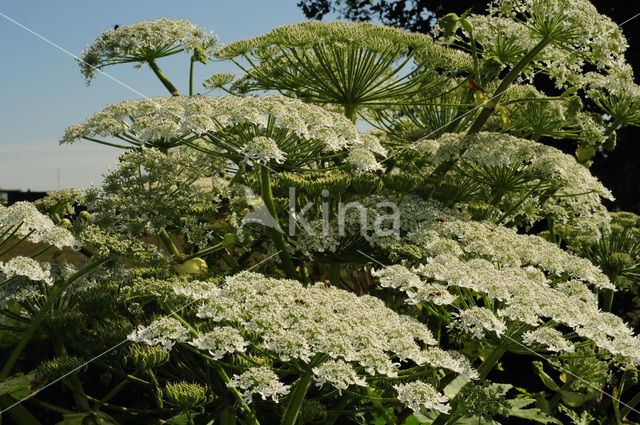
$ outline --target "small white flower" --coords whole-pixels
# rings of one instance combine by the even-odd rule
[[[542,345],[550,351],[567,353],[576,351],[574,345],[569,341],[565,339],[560,331],[549,327],[542,327],[535,330],[524,333],[522,339],[523,343],[529,345],[537,343]]]
[[[342,360],[329,360],[319,366],[312,369],[314,375],[314,379],[319,387],[322,387],[325,383],[329,383],[339,390],[339,393],[342,394],[342,390],[346,389],[352,385],[367,386],[366,380],[359,376],[352,366]]]
[[[244,352],[249,343],[245,341],[241,333],[235,328],[227,326],[213,328],[213,330],[192,340],[190,344],[202,350],[206,350],[217,360],[221,359],[228,353]]]
[[[227,386],[236,388],[240,393],[245,404],[251,403],[254,394],[260,395],[263,401],[269,398],[278,403],[279,397],[289,393],[290,386],[280,382],[278,376],[270,368],[263,366],[249,368],[246,372],[239,375],[234,375]]]
[[[492,311],[482,307],[473,307],[467,310],[461,310],[451,315],[456,319],[450,323],[450,327],[461,329],[463,332],[471,334],[474,338],[483,339],[486,332],[492,332],[499,336],[503,334],[506,330],[506,326],[502,320],[497,317]]]
[[[419,412],[425,409],[429,410],[432,409],[445,414],[449,412],[451,408],[448,404],[449,399],[445,395],[440,393],[431,385],[421,381],[415,381],[410,383],[395,385],[394,388],[398,394],[398,400],[406,405],[407,407],[415,412]]]
[[[262,136],[258,136],[253,138],[242,150],[242,153],[246,155],[250,159],[258,162],[264,164],[274,161],[277,163],[283,163],[285,159],[286,155],[282,150],[280,150],[275,140],[271,138]]]
[[[141,325],[128,336],[128,339],[135,342],[142,342],[151,345],[162,345],[163,351],[168,352],[176,342],[187,342],[189,335],[189,330],[180,323],[176,318],[166,317],[155,321],[145,327]]]
[[[17,276],[22,276],[33,281],[41,281],[50,286],[52,285],[54,280],[50,272],[52,266],[48,263],[42,263],[28,257],[17,256],[17,257],[12,258],[5,263],[0,262],[0,273],[4,274],[4,276],[0,275],[0,280],[7,279]]]

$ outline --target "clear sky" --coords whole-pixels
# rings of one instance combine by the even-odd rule
[[[67,126],[78,123],[107,105],[126,99],[136,99],[142,97],[98,72],[88,88],[81,76],[78,65],[72,57],[0,15],[0,189],[56,190],[58,186],[58,170],[60,170],[60,188],[71,187],[82,188],[101,181],[101,175],[116,163],[119,150],[85,142],[60,146],[57,142]],[[225,43],[262,34],[277,26],[299,22],[305,19],[295,0],[172,0],[107,0],[56,0],[15,0],[0,2],[0,13],[16,21],[73,54],[77,55],[101,33],[114,26],[161,18],[186,19],[217,34],[221,42]],[[136,71],[131,64],[105,68],[105,72],[146,96],[167,95],[166,90],[147,67]],[[179,54],[159,61],[159,65],[181,92],[188,92],[188,56]],[[199,83],[213,73],[237,71],[231,64],[213,62],[206,65],[196,64],[194,91],[205,91]]]

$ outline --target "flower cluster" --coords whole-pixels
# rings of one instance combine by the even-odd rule
[[[128,151],[120,156],[117,168],[106,175],[101,189],[88,189],[86,197],[86,204],[92,213],[92,222],[106,228],[111,228],[120,233],[125,233],[134,236],[156,236],[164,229],[184,226],[193,242],[206,246],[210,238],[205,229],[198,229],[198,223],[181,221],[189,211],[202,207],[215,209],[220,200],[220,193],[223,188],[218,187],[218,177],[223,171],[222,165],[217,164],[204,154],[178,146],[166,154],[151,148]]]
[[[135,342],[145,343],[149,345],[156,345],[160,344],[165,352],[170,351],[177,341],[183,342],[188,340],[190,333],[188,329],[181,324],[178,320],[171,317],[165,317],[154,321],[146,327],[141,325],[128,336],[128,339]]]
[[[263,366],[259,366],[250,368],[246,371],[239,375],[234,375],[231,380],[227,385],[238,389],[245,404],[249,404],[253,400],[253,395],[257,394],[261,396],[262,400],[269,398],[276,402],[278,402],[280,396],[288,394],[290,386],[280,382],[278,376],[270,368]]]
[[[578,163],[575,158],[547,145],[499,133],[487,133],[483,132],[471,137],[448,133],[435,140],[423,140],[413,148],[425,158],[427,171],[432,170],[443,163],[454,160],[459,160],[459,166],[452,174],[453,178],[469,177],[483,185],[486,192],[482,192],[481,198],[487,198],[492,190],[513,190],[515,194],[503,198],[506,207],[517,204],[522,197],[521,192],[527,191],[530,202],[523,203],[509,214],[513,217],[519,214],[526,215],[531,223],[541,218],[551,218],[561,223],[570,223],[587,228],[589,232],[596,231],[595,237],[609,226],[606,211],[602,204],[602,199],[613,199],[612,194],[583,166]],[[550,189],[552,194],[548,195]]]
[[[64,247],[71,247],[75,249],[79,248],[80,244],[69,231],[61,227],[56,226],[51,219],[39,212],[33,204],[26,202],[18,202],[8,207],[0,206],[0,234],[7,235],[12,234],[16,236],[25,237],[29,241],[36,243],[41,242],[55,246],[60,249]]]
[[[163,18],[153,21],[143,21],[106,31],[84,50],[79,62],[83,76],[90,82],[96,71],[108,66],[123,63],[141,63],[184,51],[188,53],[196,52],[199,60],[204,63],[212,56],[216,47],[217,37],[185,20],[172,20]]]
[[[441,394],[429,384],[418,381],[413,382],[396,385],[393,387],[397,392],[399,400],[407,405],[407,407],[415,412],[419,412],[425,409],[433,409],[443,413],[448,413],[451,407],[447,404],[449,400],[445,395]]]
[[[573,280],[554,285],[538,270],[531,266],[497,266],[486,260],[479,258],[463,260],[450,254],[441,254],[414,268],[415,276],[410,276],[412,272],[399,266],[377,272],[382,286],[402,288],[405,282],[410,281],[411,285],[403,290],[408,293],[417,292],[424,286],[439,283],[451,291],[462,288],[487,296],[494,303],[495,311],[477,307],[457,311],[454,315],[457,319],[452,326],[460,328],[478,338],[483,338],[487,330],[499,336],[504,333],[512,322],[531,330],[524,334],[522,341],[526,344],[538,343],[534,347],[555,351],[573,352],[573,342],[556,330],[546,327],[535,328],[545,323],[563,324],[573,329],[578,336],[592,341],[599,347],[631,364],[638,364],[640,357],[638,338],[619,317],[599,310],[594,296],[583,283]],[[428,304],[431,299],[424,297],[420,301]]]
[[[221,58],[231,59],[241,55],[253,54],[257,57],[266,58],[267,51],[273,56],[273,48],[284,50],[289,49],[310,49],[314,46],[323,45],[354,49],[361,49],[385,56],[390,56],[390,61],[398,60],[411,53],[416,54],[422,61],[429,61],[432,67],[442,67],[446,65],[446,69],[462,69],[470,67],[469,57],[460,52],[436,45],[428,35],[408,32],[397,28],[368,23],[328,22],[303,22],[298,24],[281,26],[266,34],[252,39],[239,41],[228,45],[220,49],[215,55]]]
[[[7,279],[13,278],[15,276],[22,276],[32,281],[40,281],[45,283],[50,286],[54,283],[50,273],[50,263],[42,263],[28,257],[17,256],[12,258],[5,263],[0,262],[0,275]]]
[[[226,154],[233,159],[241,161],[254,154],[266,155],[271,159],[279,161],[287,160],[295,163],[314,161],[319,153],[340,151],[353,148],[384,155],[384,149],[369,136],[362,136],[353,123],[341,115],[313,105],[278,95],[271,95],[263,98],[253,97],[165,97],[128,101],[110,106],[88,118],[84,124],[70,126],[60,143],[70,143],[82,138],[91,139],[115,136],[136,146],[173,146],[191,142],[195,137],[205,141],[194,147],[205,152],[210,148],[217,155]],[[264,142],[267,137],[276,138],[277,148],[262,146],[259,153],[255,144]],[[279,129],[277,136],[269,135],[268,130],[271,126]],[[366,169],[377,168],[369,161],[363,164]],[[256,133],[264,136],[256,141]]]
[[[262,163],[268,163],[273,160],[277,163],[282,163],[287,155],[280,150],[275,140],[271,138],[260,136],[254,138],[242,149],[242,153],[252,160]]]
[[[436,342],[428,328],[407,316],[401,316],[386,307],[381,300],[368,296],[359,296],[319,283],[306,288],[296,281],[269,278],[253,273],[245,272],[226,279],[225,283],[215,291],[207,292],[208,297],[199,309],[198,316],[219,324],[210,332],[192,339],[189,343],[221,359],[225,354],[249,351],[251,345],[256,344],[284,362],[296,361],[306,365],[319,386],[327,382],[341,390],[353,385],[367,386],[366,376],[384,375],[395,378],[401,362],[452,370],[465,379],[472,379],[477,375],[464,357],[433,346]],[[141,326],[128,338],[154,345],[160,343],[168,350],[176,342],[186,342],[188,331],[175,319],[162,319],[145,328]],[[240,388],[273,388],[278,378],[265,366],[257,379],[250,370],[233,379]],[[266,398],[270,394],[251,390],[242,397],[258,392]],[[251,340],[243,338],[243,331],[254,335]],[[202,292],[196,291],[196,299],[202,299]],[[263,379],[267,370],[272,379]],[[179,286],[175,292],[185,293]],[[263,383],[258,385],[252,379]]]
[[[503,64],[515,64],[520,60],[539,43],[546,41],[545,47],[525,73],[529,75],[538,70],[547,73],[555,80],[558,87],[584,84],[584,71],[588,64],[595,65],[598,69],[617,68],[624,63],[624,53],[627,48],[627,42],[619,27],[609,18],[600,14],[588,0],[564,0],[549,2],[538,0],[494,0],[489,7],[489,12],[486,16],[473,14],[465,18],[469,26],[461,26],[467,37],[472,33],[485,58],[496,58]],[[443,21],[434,29],[444,43],[450,43],[455,35],[455,31],[447,30],[447,22]]]

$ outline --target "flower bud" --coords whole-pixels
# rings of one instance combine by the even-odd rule
[[[177,263],[172,265],[172,267],[178,274],[183,275],[195,275],[208,272],[208,267],[206,263],[202,258],[197,257],[186,261],[183,263]]]
[[[168,404],[185,411],[200,407],[207,403],[208,399],[205,386],[195,383],[189,383],[182,381],[184,382],[170,383],[166,385],[163,391],[164,398]]]
[[[124,355],[125,364],[129,364],[139,370],[151,370],[163,364],[169,360],[169,353],[162,350],[164,349],[159,345],[152,346],[147,344],[132,344],[129,348],[128,352]]]
[[[454,36],[459,26],[459,17],[454,13],[450,13],[438,19],[438,25],[442,30],[444,38],[448,38]]]

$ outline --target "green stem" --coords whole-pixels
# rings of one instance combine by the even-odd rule
[[[162,229],[159,235],[159,237],[165,247],[169,253],[175,257],[175,259],[180,261],[182,260],[182,256],[178,250],[170,236],[166,230]]]
[[[148,375],[151,382],[155,388],[154,395],[155,402],[157,407],[161,409],[164,408],[162,397],[162,390],[160,389],[160,385],[154,374],[152,370],[148,369],[150,370],[147,370],[147,375]]]
[[[74,373],[63,379],[63,383],[72,385],[67,385],[71,391],[76,405],[80,411],[89,411],[90,407],[88,402],[81,382],[76,374]],[[58,338],[54,343],[55,350],[58,356],[64,356],[69,354],[61,338]]]
[[[261,164],[261,182],[262,198],[269,212],[276,222],[276,228],[271,228],[271,232],[276,246],[279,251],[279,255],[285,272],[288,278],[292,279],[296,279],[297,277],[294,266],[288,253],[287,246],[284,237],[283,232],[280,227],[277,218],[277,212],[275,206],[271,187],[270,172],[268,168]]]
[[[301,377],[292,394],[282,419],[281,421],[281,425],[295,425],[297,417],[309,387],[313,381],[313,377],[311,373],[307,373]]]
[[[7,415],[13,419],[14,423],[18,425],[42,425],[22,404],[16,404],[17,401],[5,394],[5,395],[0,396],[0,408],[4,411],[6,410]],[[1,415],[0,420],[1,422]]]
[[[344,104],[344,113],[346,117],[354,123],[356,122],[357,117],[356,110],[357,110],[356,106],[348,104]]]
[[[485,359],[478,368],[479,379],[484,379],[491,371],[498,362],[499,360],[506,351],[506,349],[501,346],[496,346],[492,351]]]
[[[605,289],[603,292],[603,303],[602,307],[603,311],[607,312],[611,312],[614,297],[614,293],[613,290],[609,289]]]
[[[556,392],[552,398],[549,403],[549,411],[552,411],[559,402],[561,398],[562,392],[563,391],[567,390],[571,384],[575,379],[575,377],[570,375],[569,375],[566,382],[563,385],[560,389],[560,390]]]
[[[40,400],[34,397],[33,397],[29,399],[29,402],[38,406],[45,409],[62,414],[68,414],[75,413],[74,411],[61,407],[42,400]]]
[[[467,134],[468,135],[478,133],[483,128],[487,121],[494,111],[501,98],[508,89],[509,87],[521,73],[551,41],[549,38],[545,37],[536,44],[512,69],[504,78],[488,102],[488,104],[483,107],[481,112],[475,120]]]
[[[179,96],[180,94],[173,84],[171,83],[155,62],[155,59],[149,59],[147,62],[152,70],[162,83],[173,96]]]
[[[180,259],[184,262],[185,262],[191,259],[199,257],[203,257],[209,254],[219,251],[225,247],[221,244],[218,244],[211,247],[202,250],[196,253],[190,254],[185,256]]]
[[[126,378],[122,381],[101,399],[100,402],[93,406],[92,410],[96,410],[100,408],[124,389],[131,381]]]
[[[109,260],[108,258],[97,261],[74,274],[66,281],[53,287],[49,292],[47,301],[34,318],[9,357],[0,373],[0,381],[7,378],[22,352],[35,333],[37,329],[65,289],[72,283],[84,275],[92,271]]]
[[[253,425],[260,425],[252,409],[248,405],[244,403],[242,397],[236,388],[231,386],[227,386],[227,388],[238,402],[241,404],[243,409],[247,414],[253,421]],[[225,384],[229,384],[230,379],[224,370],[216,361],[212,361],[211,363],[216,372]]]
[[[193,56],[192,56],[190,61],[189,80],[189,96],[193,96],[193,80],[194,64],[195,60]]]
[[[634,407],[640,403],[640,392],[639,391],[629,402],[625,403],[624,407],[621,411],[621,417],[624,418],[634,409]],[[613,425],[616,423],[613,419],[609,424],[609,425]]]

